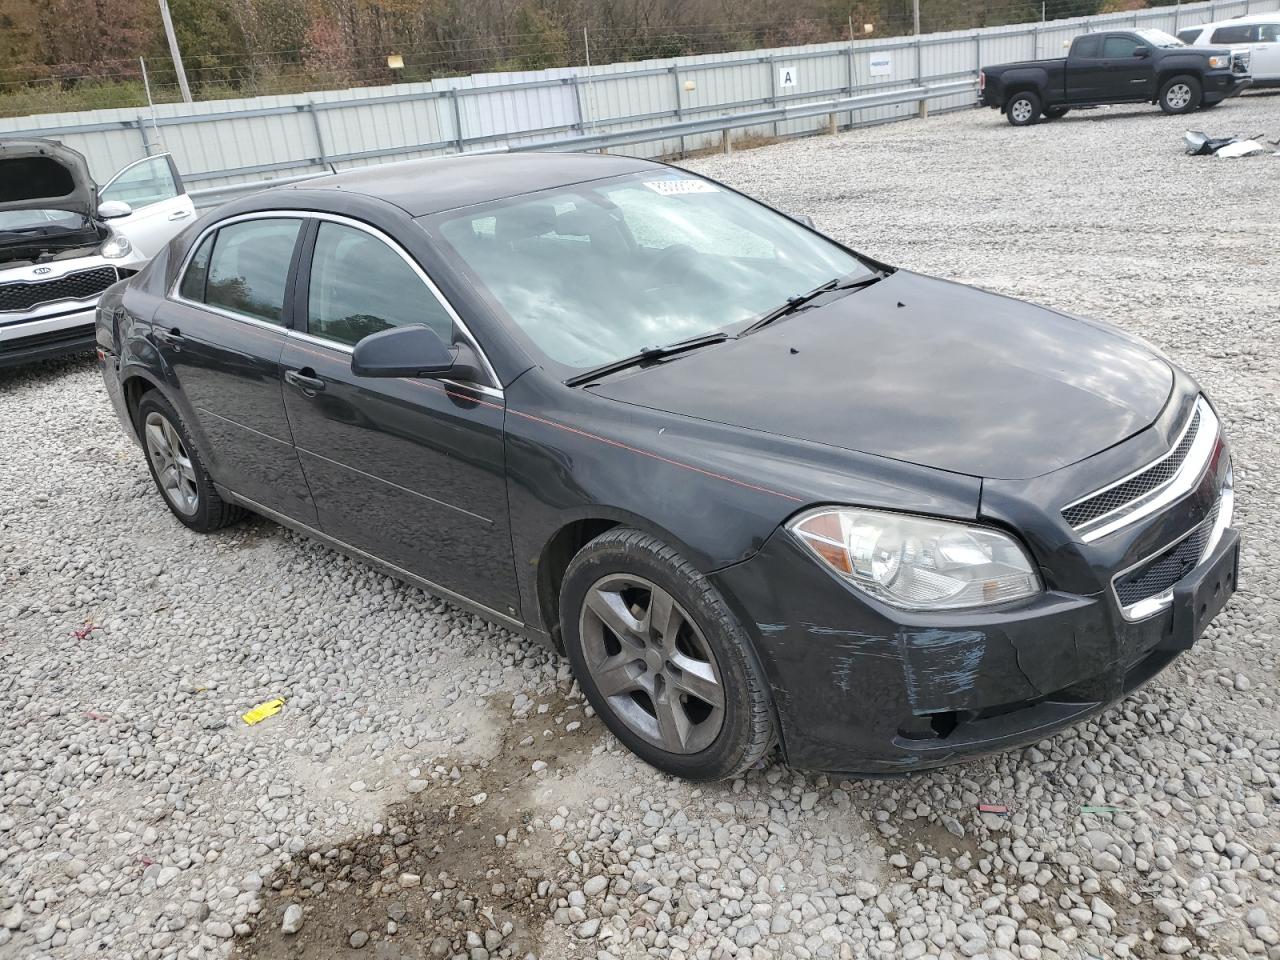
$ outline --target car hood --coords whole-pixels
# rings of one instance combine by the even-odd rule
[[[97,186],[90,175],[84,155],[51,140],[34,139],[0,139],[0,212],[36,209],[66,210],[93,219],[97,209]]]
[[[673,413],[815,442],[978,477],[1016,479],[1038,476],[1078,461],[1126,439],[1153,423],[1168,400],[1174,376],[1167,362],[1149,346],[1114,329],[1014,299],[900,270],[874,285],[782,319],[755,333],[606,380],[589,388],[596,395]]]

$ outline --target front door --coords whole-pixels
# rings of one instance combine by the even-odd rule
[[[1137,37],[1124,35],[1104,37],[1102,55],[1106,65],[1106,98],[1115,101],[1145,101],[1155,98],[1155,72],[1152,48]]]
[[[153,321],[151,337],[188,408],[180,411],[198,433],[197,440],[215,482],[265,507],[308,524],[315,524],[315,512],[294,448],[284,408],[280,361],[285,342],[285,300],[304,221],[298,218],[262,217],[228,222],[203,237],[183,272],[174,295],[164,302]]]
[[[145,158],[126,167],[117,173],[99,193],[99,202],[124,201],[130,205],[131,214],[110,220],[112,227],[126,236],[137,250],[146,258],[153,257],[194,218],[194,206],[170,157],[166,154]]]
[[[1280,16],[1275,22],[1257,24],[1255,40],[1250,45],[1250,71],[1252,76],[1259,81],[1273,82],[1280,79]]]
[[[411,378],[361,378],[351,372],[351,351],[361,337],[396,325],[427,324],[448,344],[467,334],[418,265],[388,238],[356,222],[321,219],[310,230],[296,287],[294,326],[296,331],[284,349],[285,403],[298,455],[317,508],[320,529],[338,540],[509,618],[519,615],[508,515],[503,434],[505,407],[497,382],[481,385]]]
[[[1101,55],[1102,36],[1083,36],[1075,40],[1071,48],[1065,72],[1066,101],[1090,103],[1103,99],[1107,81],[1106,64]]]

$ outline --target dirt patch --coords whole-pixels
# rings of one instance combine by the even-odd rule
[[[450,956],[483,946],[493,958],[541,952],[541,933],[557,891],[550,830],[535,834],[530,823],[545,810],[535,797],[551,779],[571,774],[590,753],[604,728],[597,718],[586,716],[582,703],[556,695],[541,713],[518,714],[506,727],[493,759],[461,761],[441,757],[419,769],[404,798],[390,804],[370,833],[304,851],[264,882],[263,905],[255,932],[237,944],[234,956],[242,960],[294,960],[366,956],[395,960]],[[303,908],[301,931],[284,934],[281,920],[290,904]],[[490,699],[489,707],[499,716],[511,717],[511,697]]]

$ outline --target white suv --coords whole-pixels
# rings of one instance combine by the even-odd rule
[[[50,140],[0,140],[0,367],[91,349],[94,343],[94,316],[99,295],[118,280],[134,274],[193,218],[196,210],[169,155],[150,156],[124,168],[99,192],[80,153]]]
[[[1257,14],[1181,29],[1176,35],[1187,45],[1205,47],[1229,47],[1236,53],[1248,51],[1249,67],[1254,86],[1280,85],[1280,11],[1266,14]]]

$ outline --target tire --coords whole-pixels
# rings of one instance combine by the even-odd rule
[[[1202,98],[1201,84],[1195,77],[1188,75],[1179,75],[1171,78],[1161,87],[1158,103],[1164,113],[1173,115],[1189,113],[1200,105]]]
[[[1049,120],[1055,120],[1064,116],[1069,112],[1069,108],[1063,107],[1050,107],[1044,109],[1043,113],[1045,118]]]
[[[564,577],[560,600],[562,634],[570,664],[585,696],[613,734],[637,756],[662,771],[688,780],[709,781],[733,777],[761,761],[775,741],[775,725],[767,684],[748,638],[712,584],[667,543],[634,529],[616,527],[587,544],[573,559]]]
[[[192,530],[203,533],[216,531],[245,516],[243,508],[225,502],[216,491],[187,428],[171,404],[155,390],[143,395],[135,415],[135,425],[145,453],[150,473],[163,500],[177,519]]]
[[[1013,94],[1006,104],[1005,111],[1008,122],[1015,126],[1026,126],[1036,122],[1041,113],[1041,101],[1036,93],[1028,91]]]

